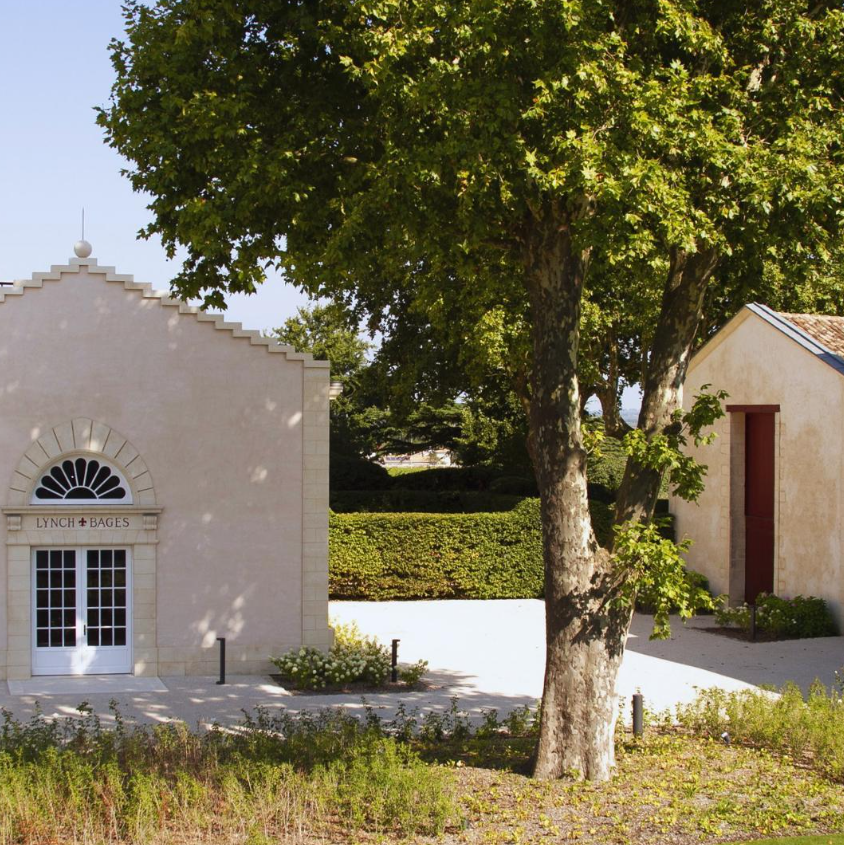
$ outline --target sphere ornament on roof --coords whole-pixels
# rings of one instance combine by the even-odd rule
[[[81,239],[74,244],[74,252],[77,257],[82,258],[88,258],[92,252],[92,245],[87,240]]]

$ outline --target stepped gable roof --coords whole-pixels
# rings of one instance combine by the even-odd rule
[[[244,338],[249,340],[250,345],[263,348],[269,353],[283,353],[288,361],[301,361],[304,367],[329,368],[330,362],[312,358],[311,354],[298,352],[292,347],[285,345],[254,330],[244,329],[241,323],[227,322],[223,315],[206,312],[170,296],[168,292],[154,290],[150,284],[136,283],[132,275],[117,274],[114,267],[99,266],[95,258],[70,258],[68,265],[53,265],[49,272],[34,273],[31,279],[18,281],[11,286],[0,286],[0,308],[26,293],[28,289],[45,287],[45,283],[60,282],[64,276],[76,274],[83,268],[91,275],[101,277],[103,281],[122,285],[124,289],[148,300],[157,300],[162,307],[176,309],[183,319],[191,319],[208,324],[215,330],[229,333],[232,338]]]

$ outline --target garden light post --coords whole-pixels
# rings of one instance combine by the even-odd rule
[[[220,659],[219,680],[217,681],[217,685],[225,685],[226,681],[226,668],[225,664],[226,656],[226,637],[218,637],[217,640],[220,645],[219,657]]]
[[[632,717],[633,733],[634,737],[643,737],[643,695],[637,692],[632,697]]]
[[[398,679],[397,663],[398,651],[398,645],[401,639],[392,639],[391,669],[391,680],[394,684]]]

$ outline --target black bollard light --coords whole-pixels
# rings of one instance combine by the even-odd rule
[[[755,642],[757,637],[757,607],[755,603],[750,606],[750,637],[751,641]]]
[[[218,637],[217,640],[220,645],[219,657],[220,659],[219,680],[217,681],[217,685],[225,685],[226,681],[226,637]]]
[[[397,682],[398,678],[397,662],[398,654],[398,645],[401,639],[392,639],[391,671],[391,679],[393,683]]]
[[[633,733],[634,737],[642,737],[644,728],[643,715],[643,694],[637,693],[632,696],[632,713]]]

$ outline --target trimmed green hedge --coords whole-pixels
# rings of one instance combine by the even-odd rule
[[[524,500],[524,496],[499,494],[481,491],[441,491],[394,489],[370,491],[331,491],[330,496],[330,509],[338,513],[397,513],[418,512],[433,513],[469,513],[510,511]]]
[[[399,600],[446,598],[466,598],[477,599],[541,597],[543,592],[543,564],[538,499],[527,499],[510,512],[465,514],[365,513],[330,514],[330,594],[333,599]],[[606,543],[611,530],[611,509],[603,503],[591,502],[592,521],[600,542]]]
[[[434,467],[420,472],[392,475],[392,489],[424,491],[487,491],[495,479],[503,475],[502,469],[484,466],[474,467]]]
[[[421,493],[483,493],[523,497],[537,497],[538,489],[532,470],[529,466],[510,468],[490,466],[414,468],[396,467],[386,468],[365,458],[332,453],[330,461],[330,489],[335,492],[414,491]],[[600,454],[589,454],[587,472],[591,497],[609,504],[613,502],[624,472],[626,457],[620,442],[608,437],[601,446]]]
[[[587,462],[587,474],[590,484],[600,485],[616,494],[622,481],[627,460],[627,456],[620,441],[608,436],[600,445],[599,454],[589,454]]]

